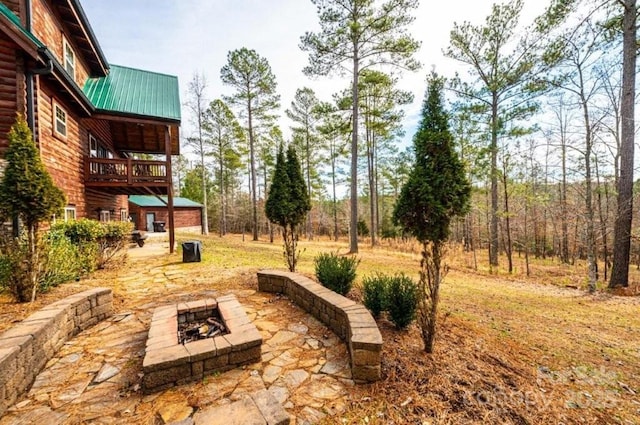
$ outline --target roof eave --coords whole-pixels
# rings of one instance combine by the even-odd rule
[[[180,126],[181,120],[177,119],[139,114],[119,111],[100,109],[95,109],[95,114],[100,118],[107,118],[103,116],[107,116],[112,119],[115,118],[119,118],[123,121],[154,124],[159,125],[173,125]]]
[[[41,46],[35,41],[27,35],[25,29],[17,26],[11,19],[3,13],[0,13],[0,30],[6,34],[11,40],[34,59],[38,59],[38,50]]]
[[[67,0],[67,2],[74,12],[80,24],[83,28],[86,36],[92,46],[95,55],[98,60],[100,75],[108,75],[109,66],[108,62],[100,46],[87,17],[79,1],[80,0]]]

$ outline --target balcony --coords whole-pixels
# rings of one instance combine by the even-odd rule
[[[105,158],[85,157],[85,186],[93,188],[99,188],[105,192],[120,194],[167,194],[170,182],[167,171],[167,163],[163,161],[139,160],[128,158],[109,159]]]

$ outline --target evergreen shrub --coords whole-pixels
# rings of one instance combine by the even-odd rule
[[[356,269],[359,263],[359,258],[348,256],[339,256],[333,253],[322,253],[314,258],[315,270],[316,277],[322,285],[341,295],[346,295],[350,290],[356,277]]]
[[[396,328],[401,329],[406,329],[416,317],[416,312],[418,305],[419,297],[418,285],[409,277],[401,273],[388,278],[388,284],[386,302],[390,320],[395,324]]]
[[[359,219],[357,223],[357,230],[358,236],[363,237],[368,237],[370,234],[369,228],[366,222],[362,219]]]
[[[385,311],[387,307],[387,295],[390,279],[388,275],[377,273],[374,275],[363,278],[363,303],[376,319],[379,317],[381,312]]]

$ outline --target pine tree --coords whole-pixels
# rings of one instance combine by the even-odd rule
[[[370,0],[310,0],[316,5],[321,29],[319,32],[307,32],[301,39],[300,49],[309,52],[309,65],[303,69],[305,74],[325,76],[332,73],[343,74],[350,68],[352,80],[351,105],[352,113],[350,207],[350,251],[353,255],[358,252],[357,224],[358,220],[358,140],[359,128],[358,87],[361,71],[381,65],[414,70],[418,70],[421,64],[412,58],[419,48],[421,44],[409,35],[408,28],[415,18],[411,14],[418,6],[418,0],[386,0],[381,2]]]
[[[28,242],[27,261],[27,280],[29,287],[16,288],[14,294],[20,303],[28,300],[29,289],[31,293],[31,302],[35,300],[38,285],[39,237],[38,231],[40,222],[47,221],[55,214],[60,212],[66,202],[64,193],[55,185],[43,164],[29,128],[23,116],[19,115],[8,134],[9,144],[5,157],[7,164],[4,175],[0,184],[0,211],[4,217],[17,216],[23,223],[27,231]],[[23,285],[17,281],[15,285]]]
[[[311,207],[309,195],[307,191],[300,164],[293,146],[288,146],[286,158],[281,143],[278,153],[273,177],[265,207],[265,213],[270,221],[282,227],[284,243],[284,254],[290,271],[295,271],[298,258],[297,245],[298,237],[297,228],[304,220]]]
[[[463,215],[468,209],[471,189],[462,164],[453,148],[453,139],[449,129],[447,113],[444,109],[442,92],[444,81],[433,72],[428,80],[427,95],[423,105],[420,127],[414,137],[415,165],[406,184],[402,188],[400,196],[394,210],[394,221],[402,226],[403,230],[414,235],[422,245],[422,254],[420,280],[419,322],[426,351],[432,353],[436,327],[436,315],[439,296],[439,288],[446,273],[446,267],[442,267],[444,244],[448,237],[451,220],[455,217]]]
[[[234,95],[224,97],[225,101],[242,109],[242,113],[246,119],[249,148],[249,167],[252,208],[252,226],[253,240],[258,240],[257,189],[257,181],[256,158],[258,154],[258,145],[256,132],[258,125],[272,122],[275,118],[274,113],[279,107],[280,97],[276,92],[277,83],[268,61],[253,50],[243,48],[228,52],[227,59],[227,64],[221,68],[221,79],[224,84],[233,87],[235,91]]]

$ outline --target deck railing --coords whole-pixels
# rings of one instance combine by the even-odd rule
[[[119,158],[109,159],[105,158],[85,157],[85,181],[88,183],[94,183],[108,185],[136,185],[143,186],[146,184],[168,184],[167,171],[167,163],[163,161],[139,160],[128,158]]]

